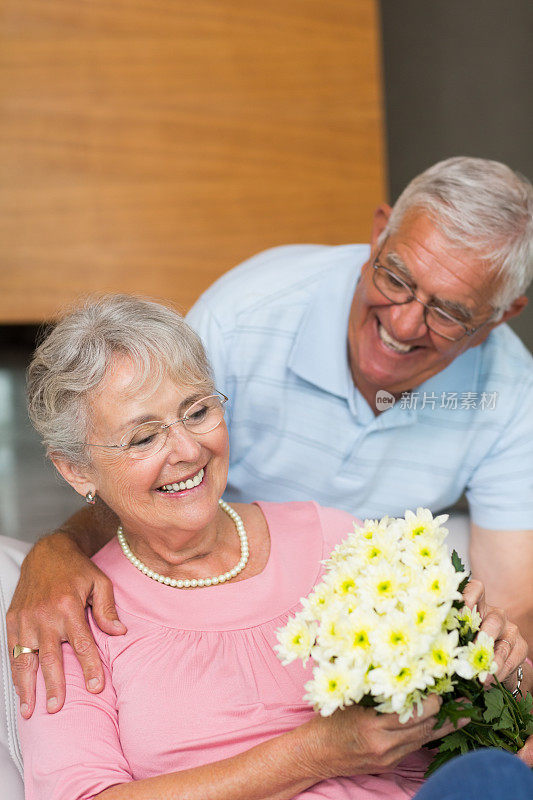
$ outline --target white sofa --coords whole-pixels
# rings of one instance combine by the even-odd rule
[[[2,694],[0,712],[0,800],[24,800],[23,767],[17,729],[17,699],[11,679],[6,632],[5,615],[18,579],[21,563],[31,544],[0,536],[0,664],[2,684]]]
[[[24,800],[22,755],[18,738],[17,719],[17,697],[12,685],[7,645],[5,615],[17,582],[21,564],[31,545],[27,543],[0,536],[0,656],[3,697],[0,701],[0,800]],[[447,541],[450,551],[455,548],[464,560],[468,565],[467,550],[469,520],[467,515],[460,514],[453,517],[448,524],[450,533]]]

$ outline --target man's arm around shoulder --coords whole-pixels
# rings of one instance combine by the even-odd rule
[[[100,500],[94,508],[82,510],[69,519],[59,530],[39,540],[26,557],[7,617],[8,643],[14,682],[19,696],[22,716],[29,718],[33,712],[35,701],[35,686],[37,669],[40,662],[46,685],[48,710],[53,713],[62,707],[65,699],[65,679],[62,662],[61,643],[68,641],[74,649],[83,671],[87,688],[90,692],[100,692],[104,684],[103,672],[97,648],[87,622],[85,610],[87,605],[91,604],[95,621],[104,632],[113,635],[126,633],[125,627],[118,619],[111,582],[90,559],[116,532],[117,519]],[[39,651],[38,657],[30,653],[20,655],[14,660],[12,652],[16,643]]]

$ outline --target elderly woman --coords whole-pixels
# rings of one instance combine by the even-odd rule
[[[216,391],[200,340],[177,313],[154,302],[123,296],[110,296],[88,303],[64,318],[40,345],[29,368],[29,412],[59,473],[91,504],[98,495],[121,519],[116,535],[93,559],[113,580],[118,611],[128,630],[122,638],[106,635],[90,620],[105,669],[105,689],[99,694],[88,694],[80,666],[69,644],[62,647],[68,689],[64,709],[53,716],[46,712],[44,679],[39,675],[36,711],[29,720],[20,719],[27,798],[49,800],[205,798],[336,798],[406,798],[418,790],[429,758],[420,746],[453,728],[432,732],[438,698],[427,700],[422,715],[402,726],[395,717],[354,706],[329,718],[319,717],[302,699],[311,668],[294,663],[284,668],[275,654],[276,632],[320,577],[320,562],[352,527],[350,515],[310,503],[230,505],[222,501],[228,468],[228,438],[224,418],[225,397]],[[506,677],[526,655],[523,640],[518,636],[502,677]],[[505,621],[500,614],[501,635],[506,634]]]

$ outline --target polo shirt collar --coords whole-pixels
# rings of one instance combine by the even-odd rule
[[[342,267],[338,265],[333,266],[334,275],[326,274],[321,280],[305,313],[294,341],[288,363],[289,369],[301,378],[325,391],[348,400],[353,394],[354,387],[348,361],[348,326],[350,310],[355,289],[362,264],[352,264]],[[338,274],[339,269],[343,271],[342,278]]]

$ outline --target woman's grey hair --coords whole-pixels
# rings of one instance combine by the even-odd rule
[[[524,293],[533,278],[533,187],[525,177],[499,162],[479,158],[455,157],[437,163],[412,180],[397,200],[385,231],[381,234],[380,245],[388,235],[397,231],[407,213],[420,210],[430,217],[453,246],[486,260],[490,277],[502,277],[492,299],[496,319],[500,316],[518,296]]]
[[[41,436],[48,455],[58,455],[77,465],[90,463],[88,449],[85,445],[90,428],[90,399],[102,382],[115,355],[129,357],[136,366],[136,376],[130,387],[132,392],[153,392],[166,375],[179,385],[204,387],[208,393],[214,389],[211,370],[200,338],[177,312],[162,304],[149,299],[122,294],[112,294],[98,297],[88,297],[78,306],[64,315],[37,347],[27,373],[28,410],[31,421]]]

